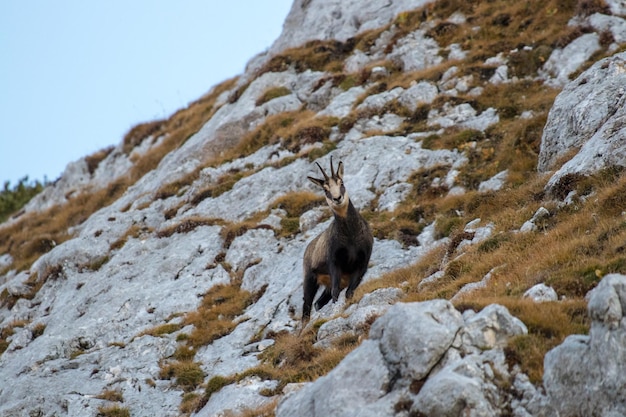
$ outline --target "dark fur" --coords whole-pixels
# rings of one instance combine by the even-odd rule
[[[347,288],[346,297],[351,298],[356,288],[360,283],[367,270],[373,244],[373,239],[369,226],[353,205],[343,187],[343,169],[341,161],[337,173],[333,172],[332,159],[331,157],[331,175],[330,179],[320,167],[325,179],[321,180],[309,177],[312,182],[323,187],[326,193],[326,199],[334,214],[334,220],[327,229],[310,242],[305,251],[303,262],[304,272],[304,299],[302,315],[303,322],[308,322],[314,298],[320,285],[326,287],[321,295],[315,302],[315,308],[320,309],[331,300],[337,301],[340,292],[343,288]],[[337,203],[339,191],[342,197],[341,205]],[[334,187],[330,189],[329,184]]]

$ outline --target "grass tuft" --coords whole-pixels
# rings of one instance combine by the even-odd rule
[[[200,306],[197,310],[186,315],[184,321],[184,325],[193,325],[194,328],[187,340],[188,345],[196,348],[204,346],[221,337],[231,332],[237,324],[233,320],[242,314],[245,309],[253,302],[254,296],[246,291],[242,290],[239,285],[219,285],[212,288],[204,297]]]
[[[203,381],[205,375],[200,366],[200,363],[191,361],[177,361],[169,363],[162,364],[159,376],[160,379],[169,380],[174,379],[174,385],[179,387],[186,392],[194,391]]]
[[[277,98],[291,94],[291,90],[286,87],[273,87],[266,90],[257,100],[255,105],[259,106],[276,98]]]
[[[278,237],[291,236],[295,234],[299,231],[299,219],[301,215],[307,211],[324,203],[324,198],[318,194],[307,191],[302,191],[298,192],[292,192],[276,199],[271,206],[273,208],[279,208],[285,210],[287,213],[286,217],[281,220],[281,229]]]
[[[102,406],[98,408],[98,412],[97,417],[130,417],[131,415],[129,409],[125,407],[121,407],[118,405],[113,405],[111,406]]]
[[[262,361],[261,365],[251,369],[237,376],[237,379],[242,379],[248,376],[254,375],[263,379],[280,381],[273,393],[267,393],[273,395],[281,392],[285,385],[289,383],[313,381],[319,377],[325,375],[331,370],[350,352],[359,345],[359,340],[355,338],[344,339],[329,349],[316,348],[314,345],[317,329],[305,331],[300,335],[284,333],[277,336],[275,344],[267,349],[259,356]]]
[[[118,390],[107,390],[109,389],[105,390],[101,393],[96,396],[96,398],[112,402],[124,402],[123,396],[121,392]]]

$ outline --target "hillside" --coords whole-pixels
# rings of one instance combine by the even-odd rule
[[[417,416],[504,415],[527,416],[624,415],[626,311],[626,176],[626,8],[620,1],[371,1],[295,0],[280,37],[268,51],[251,59],[245,73],[211,88],[208,93],[166,119],[144,123],[132,128],[119,144],[69,164],[63,175],[0,225],[0,381],[1,415],[80,416]],[[313,313],[308,327],[301,328],[303,254],[307,244],[333,221],[321,191],[306,179],[319,174],[315,161],[328,168],[330,157],[345,164],[345,183],[352,202],[371,225],[375,240],[368,271],[352,299],[340,299]]]

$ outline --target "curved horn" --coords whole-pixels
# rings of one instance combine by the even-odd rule
[[[330,160],[330,164],[331,174],[332,178],[336,178],[336,174],[334,170],[332,158],[332,156],[331,154]]]
[[[324,178],[327,182],[329,178],[328,176],[318,162],[316,162],[316,164],[322,173],[324,177]]]

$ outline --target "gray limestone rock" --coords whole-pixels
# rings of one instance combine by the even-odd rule
[[[305,177],[317,171],[313,162],[282,147],[279,141],[216,167],[207,163],[273,115],[303,109],[340,119],[356,111],[377,113],[393,100],[411,111],[434,102],[438,95],[481,94],[480,81],[452,66],[438,82],[418,81],[364,98],[373,81],[386,82],[386,67],[375,68],[366,84],[343,91],[332,74],[314,71],[270,73],[255,73],[274,54],[314,39],[345,41],[359,33],[389,24],[399,12],[418,8],[428,1],[296,0],[281,35],[269,51],[252,59],[245,73],[231,90],[220,95],[206,124],[113,202],[68,231],[70,237],[39,258],[28,271],[10,271],[13,261],[8,254],[0,254],[0,293],[17,301],[0,305],[0,328],[14,328],[0,361],[0,388],[0,415],[96,415],[104,401],[96,397],[106,390],[120,390],[132,416],[177,416],[183,391],[160,376],[160,364],[173,356],[191,326],[157,337],[142,333],[162,324],[179,325],[213,286],[236,281],[258,298],[235,321],[234,331],[197,350],[195,358],[207,376],[240,374],[259,364],[259,353],[272,344],[274,334],[299,330],[302,301],[302,256],[308,242],[328,226],[330,213],[324,206],[307,211],[300,219],[300,231],[291,237],[276,237],[284,212],[273,208],[276,199],[294,191],[314,190]],[[312,317],[325,320],[318,333],[318,347],[327,348],[339,337],[371,335],[327,375],[314,382],[287,388],[276,413],[280,416],[406,416],[410,413],[429,415],[498,415],[510,405],[514,416],[557,416],[585,412],[609,415],[625,414],[623,392],[626,299],[623,276],[607,276],[589,298],[589,309],[593,322],[590,335],[570,337],[546,357],[546,394],[506,364],[502,349],[509,337],[525,333],[525,326],[499,305],[461,315],[448,300],[403,304],[403,289],[384,288],[365,295],[352,306],[343,294]],[[329,138],[336,147],[331,154],[346,164],[345,180],[353,203],[362,210],[378,199],[378,210],[393,210],[411,191],[410,178],[417,170],[446,167],[448,171],[433,181],[459,193],[457,178],[468,159],[461,150],[423,149],[421,140],[433,132],[400,133],[404,117],[389,113],[358,119],[347,133],[335,125]],[[539,169],[554,170],[556,161],[576,147],[581,151],[556,174],[585,173],[610,165],[626,166],[624,95],[625,52],[595,64],[561,92],[544,128]],[[92,170],[84,158],[68,165],[61,179],[30,202],[24,211],[41,210],[67,200],[70,194],[106,186],[127,173],[135,159],[159,146],[166,137],[148,137],[126,155],[120,143]],[[443,62],[439,45],[425,33],[435,22],[426,22],[420,29],[401,37],[393,25],[380,33],[366,51],[355,50],[343,67],[354,74],[387,60],[407,71],[421,70]],[[397,240],[377,240],[364,283],[412,263],[449,240],[435,240],[433,223],[406,249]],[[214,394],[198,415],[238,414],[275,400],[260,396],[262,389],[274,389],[277,383],[249,377]],[[543,69],[548,84],[561,85],[598,46],[598,35],[591,32],[554,53]],[[483,131],[500,120],[493,107],[479,113],[468,104],[447,105],[431,110],[429,125]],[[611,33],[616,42],[626,39],[622,17],[593,15],[585,19],[588,26]],[[198,201],[194,198],[232,172],[246,174],[227,191]],[[154,198],[161,187],[198,172],[197,179],[170,198]],[[252,219],[256,222],[227,247],[221,235],[227,225]],[[458,250],[491,236],[494,225],[479,226],[479,220],[468,225],[475,237],[460,244]],[[510,82],[504,55],[490,58],[486,64],[500,69],[493,81]],[[288,95],[256,104],[269,88],[288,88]],[[481,185],[481,191],[496,191],[504,181],[502,173]],[[193,218],[207,220],[211,225],[175,229]],[[465,59],[460,45],[450,45],[448,59]],[[447,22],[463,26],[466,17],[454,12]],[[423,286],[444,276],[441,271],[422,281]],[[624,11],[618,2],[610,1],[610,9]],[[489,280],[490,275],[465,290],[469,291]],[[33,298],[33,284],[44,284]]]
[[[399,87],[394,88],[394,89],[377,94],[371,95],[366,98],[362,103],[358,105],[356,109],[362,111],[377,111],[381,109],[388,103],[393,100],[397,99],[404,92],[404,88]]]
[[[410,384],[412,380],[420,380],[427,376],[451,345],[457,333],[461,329],[463,322],[461,315],[449,302],[442,300],[434,300],[422,303],[397,303],[389,309],[387,314],[376,321],[372,327],[370,333],[371,339],[379,341],[381,351],[388,365],[394,373],[403,377],[396,383]]]
[[[500,305],[493,304],[486,307],[478,313],[473,315],[465,320],[465,324],[460,336],[464,346],[468,346],[475,347],[482,350],[492,349],[506,346],[508,339],[514,336],[528,333],[526,326],[518,319],[512,316],[506,308]]]
[[[495,175],[491,178],[487,180],[480,183],[479,186],[479,192],[483,192],[496,191],[500,190],[504,185],[508,177],[508,170],[504,170]]]
[[[619,53],[596,63],[573,81],[567,84],[563,90],[557,97],[548,117],[541,141],[538,169],[543,172],[559,168],[549,181],[547,187],[552,188],[565,174],[588,174],[609,166],[626,166],[626,150],[624,139],[626,135],[626,105],[626,53]],[[563,156],[578,148],[577,154],[560,167],[555,165]]]
[[[550,212],[544,207],[540,207],[535,213],[532,218],[524,223],[520,229],[520,232],[530,232],[537,231],[538,227],[537,223],[546,219],[550,217]]]
[[[508,392],[501,388],[512,384],[515,377],[509,370],[502,350],[507,338],[525,332],[526,328],[503,307],[494,305],[466,319],[446,300],[435,300],[421,303],[397,303],[387,309],[386,313],[375,321],[370,330],[370,339],[366,340],[350,354],[330,373],[314,382],[306,384],[297,391],[292,391],[281,400],[277,409],[277,417],[297,415],[305,417],[338,416],[369,416],[388,417],[403,415],[401,410],[419,415],[440,416],[489,416],[504,413],[508,406]],[[536,391],[519,383],[519,388],[530,395]],[[526,401],[517,407],[521,410],[533,409]]]
[[[562,415],[613,416],[626,414],[626,367],[626,276],[617,274],[606,275],[589,296],[588,312],[592,322],[589,335],[574,335],[567,337],[561,345],[548,352],[544,361],[544,384],[550,403]]]
[[[526,291],[523,296],[525,298],[529,298],[536,302],[554,301],[558,301],[558,296],[556,292],[553,288],[546,285],[542,283],[535,285]]]
[[[206,405],[200,410],[192,415],[195,417],[211,417],[218,416],[239,415],[245,412],[250,412],[270,403],[274,400],[270,397],[264,396],[260,394],[261,391],[274,389],[277,385],[277,381],[263,381],[257,377],[248,377],[235,384],[228,385],[217,392],[212,394]]]
[[[428,113],[428,126],[439,126],[445,128],[455,126],[483,131],[491,125],[496,123],[500,120],[494,108],[489,108],[478,115],[475,109],[468,103],[464,103],[456,106],[452,106],[446,102],[441,110],[433,109]]]
[[[387,188],[379,198],[378,207],[378,211],[394,211],[401,202],[405,200],[406,196],[410,193],[413,188],[411,184],[403,183],[399,183],[391,186]]]
[[[433,38],[427,37],[424,30],[420,29],[411,33],[398,41],[395,45],[393,51],[386,57],[405,71],[418,71],[438,64],[443,62],[443,58],[439,55],[439,46]]]
[[[355,0],[295,0],[283,26],[283,31],[270,49],[270,54],[276,54],[288,48],[302,45],[308,41],[320,39],[333,39],[344,41],[358,34],[368,30],[382,27],[391,22],[399,12],[416,9],[430,2],[426,0],[413,1],[409,0],[376,0],[365,3]]]
[[[423,103],[425,104],[429,104],[433,102],[439,93],[437,87],[431,83],[425,81],[421,81],[416,83],[407,89],[401,92],[398,98],[398,102],[411,111],[415,111],[418,105]]]
[[[366,332],[375,319],[382,315],[395,303],[404,295],[403,291],[397,288],[387,288],[377,290],[364,296],[358,303],[349,307],[345,312],[346,317],[339,317],[326,322],[318,329],[316,347],[329,348],[332,344],[332,342],[346,336],[359,336]]]
[[[540,74],[550,81],[550,83],[556,86],[564,86],[569,80],[569,75],[573,73],[596,52],[601,48],[599,41],[599,35],[596,33],[588,33],[579,37],[562,49],[555,49],[551,54],[549,58],[544,65]]]
[[[318,112],[318,116],[330,116],[342,118],[348,116],[358,98],[364,94],[366,90],[360,86],[350,88],[350,89],[335,96],[324,109]]]
[[[427,380],[415,398],[411,411],[417,414],[431,416],[454,417],[460,416],[483,417],[501,415],[501,409],[504,402],[499,393],[492,376],[497,372],[491,367],[496,367],[495,363],[504,363],[503,358],[498,358],[494,360],[487,355],[473,355],[456,361],[445,367]]]
[[[300,390],[286,397],[278,406],[276,412],[277,417],[285,417],[298,416],[307,417],[320,416],[333,417],[380,416],[391,415],[393,407],[387,407],[386,413],[382,414],[376,403],[388,392],[392,377],[377,342],[373,340],[366,340],[356,349],[347,356],[338,366],[325,376],[321,377],[314,383],[307,384]]]

